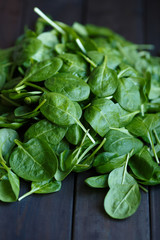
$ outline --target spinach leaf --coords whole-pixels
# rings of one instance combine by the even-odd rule
[[[82,101],[88,98],[90,93],[90,89],[88,85],[81,79],[71,74],[67,73],[61,73],[57,74],[51,78],[45,81],[45,84],[46,88],[53,92],[61,93],[69,98],[73,101]]]
[[[97,172],[103,174],[108,173],[116,168],[118,168],[124,165],[126,159],[126,155],[117,156],[117,152],[116,154],[114,153],[105,152],[98,154],[95,159],[93,163],[93,165],[96,169]]]
[[[67,130],[67,128],[59,126],[56,126],[58,125],[52,123],[45,119],[44,119],[34,124],[25,132],[24,137],[25,142],[32,138],[37,138],[41,140],[45,140],[48,144],[52,146],[53,145],[57,145],[63,138],[64,137]]]
[[[120,121],[118,109],[116,104],[115,104],[110,100],[108,100],[104,98],[99,98],[101,99],[96,99],[92,101],[91,105],[85,110],[85,112],[84,116],[86,120],[98,134],[102,137],[108,132],[110,127],[119,127],[119,121]]]
[[[13,183],[11,177],[11,172],[10,170],[9,174],[3,169],[0,168],[0,200],[4,202],[13,202],[17,200],[18,198],[19,192],[19,179],[18,182],[16,178],[16,181],[18,184],[18,185],[13,188],[13,184],[16,182],[14,180],[14,183]],[[9,177],[10,175],[10,179],[9,181]],[[12,182],[12,186],[11,184]]]
[[[94,176],[96,177],[90,177],[86,179],[85,178],[85,183],[89,186],[95,188],[104,188],[108,187],[108,174],[104,174],[106,175]]]
[[[46,60],[38,63],[36,63],[30,67],[30,69],[26,72],[25,77],[17,86],[18,87],[20,86],[27,81],[36,82],[38,82],[46,80],[46,79],[51,77],[58,72],[60,68],[61,68],[63,63],[61,59],[54,57],[56,58]]]
[[[59,182],[53,179],[50,179],[48,180],[36,182],[32,182],[31,186],[31,190],[20,197],[19,200],[20,201],[26,197],[32,194],[45,194],[56,192],[60,190],[61,188],[61,182]]]
[[[105,210],[112,218],[121,219],[127,218],[135,213],[140,203],[140,198],[141,200],[138,184],[129,185],[131,184],[122,185],[118,184],[120,185],[116,185],[110,189],[106,196],[104,200],[104,206]]]
[[[82,140],[83,134],[83,132],[79,125],[75,124],[74,124],[70,126],[65,136],[68,141],[69,142],[74,145],[75,145],[79,144]]]
[[[101,97],[106,97],[112,95],[116,91],[118,84],[117,75],[115,71],[111,69],[109,69],[106,65],[107,59],[106,57],[103,63],[103,64],[95,68],[91,73],[89,78],[88,83],[91,89],[91,90],[96,96]]]
[[[142,149],[143,145],[143,143],[138,139],[132,136],[126,129],[122,128],[123,129],[112,129],[105,135],[106,141],[104,145],[104,150],[108,152],[116,153],[119,156],[126,154],[132,150],[133,148],[133,154],[137,153],[138,152]]]
[[[81,77],[85,77],[87,72],[87,65],[81,56],[71,53],[63,53],[65,54],[60,54],[58,57],[62,59],[64,63],[61,69],[61,72],[70,73],[71,73],[76,76]]]
[[[39,40],[33,37],[29,38],[25,38],[19,43],[17,45],[13,53],[13,58],[14,62],[18,65],[20,65],[29,60],[39,51],[42,46],[42,42]]]
[[[76,123],[82,128],[85,133],[86,131],[89,138],[90,138],[93,143],[95,143],[94,139],[92,137],[86,130],[79,120],[78,119],[78,114],[77,109],[74,104],[70,99],[63,95],[58,93],[47,93],[42,96],[41,101],[46,100],[46,103],[41,107],[41,111],[44,116],[49,120],[54,123],[58,125],[65,126],[71,125],[75,123]]]
[[[9,160],[11,167],[16,174],[26,180],[35,181],[40,181],[47,180],[53,177],[55,174],[57,170],[57,158],[54,152],[49,146],[46,142],[36,138],[33,138],[26,143],[22,143],[16,139],[15,142],[18,146],[19,147],[15,148],[11,155]]]
[[[115,100],[121,105],[121,107],[128,111],[132,112],[140,110],[141,101],[139,88],[132,82],[130,78],[123,78],[119,79],[118,87],[114,95]],[[136,98],[136,102],[135,100]]]
[[[141,196],[140,194],[138,185],[136,181],[127,171],[127,165],[130,157],[132,153],[133,149],[132,149],[130,153],[127,156],[125,165],[123,167],[115,169],[109,174],[108,180],[108,184],[110,188],[104,200],[104,206],[105,210],[111,217],[119,219],[123,219],[128,217],[132,215],[137,209],[140,203]]]

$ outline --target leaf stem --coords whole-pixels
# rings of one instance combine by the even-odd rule
[[[32,112],[36,112],[37,111],[45,104],[46,100],[45,98]]]
[[[156,131],[157,130],[153,130],[153,132],[156,138],[158,144],[160,145],[160,140]]]
[[[127,155],[126,162],[124,168],[122,179],[122,183],[120,184],[124,184],[126,174],[127,170],[127,166],[130,158],[134,150],[133,148]]]
[[[35,188],[37,189],[31,190],[23,195],[17,200],[20,201],[26,197],[34,193],[38,190],[39,190],[39,188]]]
[[[86,54],[86,50],[83,45],[80,39],[79,38],[75,38],[77,39],[75,40],[78,46],[84,54]]]
[[[148,137],[150,144],[152,148],[153,153],[158,164],[159,164],[159,160],[155,149],[152,137],[150,132],[148,130]]]
[[[84,54],[80,52],[77,53],[82,56],[87,62],[91,64],[94,68],[98,66],[89,58],[89,57]]]
[[[28,86],[32,87],[39,90],[43,92],[50,92],[45,89],[35,84],[28,82],[26,82],[25,85]]]
[[[59,32],[62,34],[65,34],[65,31],[53,21],[44,14],[39,8],[35,7],[34,10],[35,12],[47,22],[54,28]]]
[[[13,101],[9,99],[5,96],[2,94],[0,94],[0,96],[1,98],[9,103],[14,106],[18,107],[21,106],[17,103],[16,103]]]
[[[87,131],[80,121],[79,120],[75,118],[75,119],[77,123],[87,135],[92,142],[93,143],[95,144],[95,141],[89,133],[88,131],[87,133]]]
[[[148,193],[148,190],[144,187],[142,185],[138,184],[139,186],[144,192]]]
[[[91,158],[95,156],[95,155],[100,149],[104,144],[106,140],[106,138],[104,138],[100,144],[98,146],[93,152],[87,159],[84,160],[87,162],[89,161],[87,160],[93,159]]]

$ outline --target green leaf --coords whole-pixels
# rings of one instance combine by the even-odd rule
[[[57,170],[57,158],[54,152],[45,141],[41,141],[40,139],[33,138],[26,143],[22,143],[17,140],[15,140],[15,141],[18,146],[19,147],[15,148],[11,155],[9,160],[11,167],[16,174],[26,180],[35,181],[40,181],[47,180],[53,177],[55,174]]]
[[[53,179],[50,179],[48,180],[36,182],[32,182],[31,186],[31,190],[23,195],[23,196],[20,197],[19,200],[20,201],[26,197],[32,194],[46,194],[56,192],[60,190],[61,188],[61,182],[59,182]]]
[[[131,184],[122,185],[118,184],[120,185],[116,185],[110,189],[106,196],[104,200],[104,206],[105,210],[112,218],[119,219],[123,219],[128,217],[134,214],[136,211],[140,203],[141,196],[139,191],[138,184],[130,185]]]
[[[121,107],[128,111],[133,112],[139,110],[140,110],[141,101],[140,96],[140,94],[138,86],[136,86],[136,84],[132,82],[130,78],[122,78],[118,80],[120,81],[119,82],[118,87],[114,95],[115,100],[121,105]],[[135,100],[136,98],[136,102]]]
[[[95,68],[94,69],[91,73],[89,78],[88,83],[91,89],[91,90],[96,96],[101,97],[106,97],[112,95],[113,95],[117,88],[118,84],[117,75],[115,71],[111,69],[109,69],[106,65],[106,61],[105,59],[102,65]]]
[[[108,187],[108,174],[104,174],[106,175],[94,176],[96,177],[90,177],[86,179],[85,178],[85,183],[89,186],[95,188],[104,188]]]
[[[46,88],[53,92],[61,93],[62,94],[66,96],[73,101],[82,101],[88,98],[90,93],[90,89],[88,85],[81,79],[69,73],[61,73],[57,74],[51,78],[45,81],[45,84]]]
[[[100,99],[93,100],[90,106],[85,110],[85,114],[84,115],[86,120],[98,134],[102,137],[108,132],[110,127],[119,127],[119,114],[117,106],[110,100],[108,100],[104,98],[100,98]]]
[[[57,145],[63,138],[64,137],[67,130],[67,128],[58,126],[56,124],[52,123],[45,119],[43,119],[36,123],[31,126],[25,133],[24,138],[25,142],[32,138],[37,138],[41,140],[45,140],[48,144],[52,146],[53,145]]]
[[[106,139],[106,141],[104,145],[104,150],[108,152],[111,152],[117,154],[120,156],[126,154],[132,150],[133,148],[133,154],[137,153],[138,152],[142,149],[143,145],[143,143],[138,139],[132,136],[127,130],[122,128],[123,129],[112,129],[105,135]]]

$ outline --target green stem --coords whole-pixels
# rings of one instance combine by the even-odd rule
[[[144,192],[148,193],[148,190],[144,187],[142,185],[138,184],[139,186]]]
[[[160,145],[160,140],[156,131],[157,130],[153,130],[153,132],[156,138],[158,144]]]
[[[26,82],[29,77],[29,74],[28,76],[24,78],[18,83],[14,89],[17,91],[18,88]]]
[[[148,137],[150,144],[152,148],[153,153],[158,164],[159,164],[159,160],[155,149],[152,137],[150,132],[148,130]]]
[[[45,104],[46,100],[45,98],[32,112],[35,112],[39,110],[42,106],[43,105]]]
[[[77,123],[87,135],[92,142],[93,143],[95,143],[95,141],[89,133],[88,131],[87,133],[87,131],[80,121],[79,120],[75,118],[75,120]]]
[[[9,171],[9,169],[7,165],[6,166],[6,162],[3,157],[1,151],[0,153],[0,163],[7,172]]]
[[[86,155],[90,150],[98,144],[98,142],[95,142],[95,143],[89,146],[82,154],[79,159],[79,162],[81,162],[81,161]],[[88,161],[88,158],[87,159]]]
[[[34,193],[38,190],[39,190],[39,188],[35,188],[37,189],[31,190],[23,195],[17,200],[20,201],[26,197]]]
[[[94,68],[98,66],[88,57],[84,54],[80,52],[77,53],[82,56],[87,62],[91,64]]]
[[[9,99],[5,96],[2,94],[0,94],[0,96],[1,98],[9,103],[14,106],[18,107],[21,106],[17,103],[16,103],[13,101]]]
[[[41,87],[35,84],[28,82],[26,82],[25,85],[28,86],[32,87],[39,90],[43,92],[50,92],[44,88]]]
[[[144,104],[141,104],[141,112],[143,118],[144,116]]]
[[[86,109],[87,108],[92,104],[90,102],[89,104],[83,107],[82,110]]]
[[[133,148],[127,155],[126,163],[125,164],[122,178],[122,183],[120,184],[124,184],[126,174],[127,170],[128,163],[131,156],[134,150]]]
[[[53,21],[44,14],[39,8],[35,7],[34,10],[35,12],[47,22],[54,28],[59,32],[62,34],[65,34],[65,31]]]
[[[96,148],[90,156],[86,159],[84,160],[87,162],[95,156],[95,155],[100,149],[104,144],[106,140],[106,138],[104,138],[97,148]]]
[[[79,38],[75,38],[77,39],[75,40],[78,46],[85,55],[86,53],[86,51],[80,39]]]

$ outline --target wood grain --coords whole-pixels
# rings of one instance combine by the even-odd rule
[[[71,238],[72,219],[73,189],[73,174],[66,179],[63,183],[62,189],[58,192],[53,194],[44,195],[40,195],[36,194],[28,197],[20,202],[10,204],[4,203],[0,203],[0,230],[1,234],[0,239],[3,240],[30,240],[28,239],[37,240],[43,239],[48,240],[54,240],[63,239],[70,240]],[[21,194],[29,190],[27,185],[23,183],[22,187]]]

